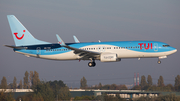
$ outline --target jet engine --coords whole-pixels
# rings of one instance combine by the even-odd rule
[[[105,54],[106,53],[100,55],[100,61],[103,62],[114,62],[122,60],[118,58],[117,54],[113,53],[107,53]]]

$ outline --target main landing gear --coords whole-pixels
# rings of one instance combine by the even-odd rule
[[[90,60],[92,61],[88,63],[88,66],[91,67],[95,67],[96,65],[95,60],[93,59]]]

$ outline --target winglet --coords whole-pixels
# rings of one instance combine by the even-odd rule
[[[56,34],[57,40],[58,38],[58,43],[62,46],[66,46],[66,45],[62,39],[60,38],[58,34]]]
[[[77,37],[73,35],[74,40],[76,43],[80,43],[80,42],[77,38]]]

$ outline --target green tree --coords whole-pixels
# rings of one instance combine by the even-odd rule
[[[125,101],[127,100],[122,98],[118,95],[120,94],[118,94],[115,96],[105,94],[101,96],[102,98],[101,99],[97,99],[97,100],[110,101]]]
[[[39,73],[35,71],[34,72],[33,78],[32,81],[33,79],[32,86],[35,86],[40,82],[39,77]],[[31,75],[32,75],[32,74],[31,73]]]
[[[25,72],[24,83],[23,88],[26,89],[30,88],[29,87],[28,79],[29,73],[27,71]]]
[[[60,80],[58,81],[56,80],[52,82],[50,81],[46,83],[49,83],[50,86],[53,91],[54,97],[57,97],[58,93],[59,95],[59,91],[62,87],[66,87],[67,86],[63,83],[64,82]]]
[[[119,90],[128,90],[127,86],[125,85],[119,85],[118,91]]]
[[[164,85],[164,81],[162,76],[160,76],[158,80],[158,87],[163,87]]]
[[[87,86],[87,81],[84,76],[83,77],[80,82],[80,86],[81,84],[80,88],[86,88]]]
[[[148,75],[147,81],[148,85],[148,86],[152,86],[152,84],[153,84],[151,75]]]
[[[180,101],[180,96],[176,96],[175,94],[169,94],[167,95],[163,95],[165,96],[160,95],[160,96],[154,98],[152,101]]]
[[[68,87],[61,87],[60,91],[59,89],[59,93],[58,96],[59,94],[58,99],[63,100],[70,100],[71,99],[71,95]]]
[[[180,85],[180,75],[177,75],[177,77],[175,77],[175,85],[173,86],[176,86]]]
[[[164,88],[165,90],[169,92],[174,91],[174,88],[172,84],[167,84]]]
[[[110,89],[111,90],[117,90],[118,88],[116,84],[111,84]]]
[[[105,85],[101,88],[104,90],[110,90],[111,85],[107,85],[109,84]]]
[[[102,88],[102,84],[100,83],[99,82],[98,89],[101,89]]]
[[[16,101],[20,101],[21,98],[21,101],[46,101],[48,100],[44,100],[41,94],[41,93],[38,92],[37,94],[33,92],[34,93],[25,94],[27,95],[18,96],[18,98],[16,98]],[[51,101],[52,101],[52,100],[51,99]]]
[[[136,85],[136,86],[133,87],[132,90],[141,90],[141,86]]]
[[[22,89],[23,85],[22,84],[22,80],[20,80],[20,82],[18,86],[19,89]]]
[[[84,95],[86,96],[80,96],[82,97],[77,96],[73,99],[76,101],[76,100],[79,101],[84,100],[82,101],[86,100],[84,101],[90,101],[88,100],[92,101],[101,100],[99,99],[95,99],[95,96],[90,96]]]
[[[32,86],[33,82],[33,71],[30,71],[29,76],[30,86]]]
[[[0,92],[0,101],[14,101],[14,99],[12,93],[8,93]]]
[[[145,75],[141,76],[141,84],[140,85],[142,88],[146,86],[147,84],[145,76],[143,76]]]
[[[13,83],[9,83],[7,88],[9,89],[13,89]]]
[[[14,77],[13,84],[13,89],[16,89],[17,88],[17,84],[16,81],[17,81],[16,77]]]
[[[180,91],[180,75],[177,75],[177,77],[175,77],[175,82],[174,86],[176,91]]]
[[[7,89],[7,82],[6,77],[3,76],[2,80],[1,81],[1,89]]]
[[[35,95],[32,95],[38,97],[36,98],[41,98],[41,96],[44,100],[45,101],[54,101],[54,98],[53,91],[50,86],[49,83],[41,82],[42,83],[38,83],[35,87],[34,85],[33,90]]]

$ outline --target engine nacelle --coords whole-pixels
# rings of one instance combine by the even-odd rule
[[[113,53],[107,53],[105,54],[106,53],[100,55],[100,61],[103,62],[114,62],[122,60],[120,58],[119,60],[117,54]]]

